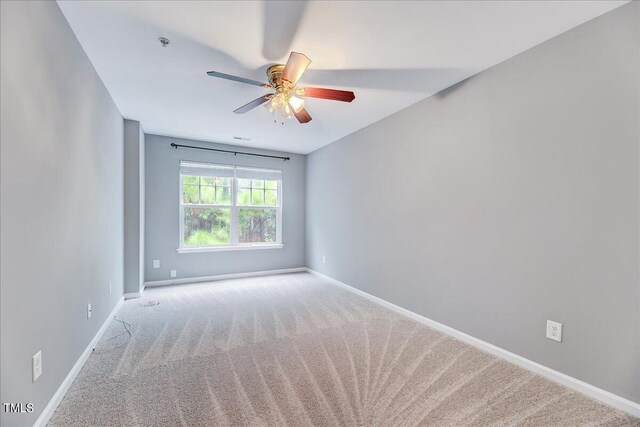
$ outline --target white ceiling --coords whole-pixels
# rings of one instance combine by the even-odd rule
[[[141,122],[146,132],[151,133],[302,153],[308,153],[387,116],[584,22],[626,3],[622,1],[388,1],[283,2],[89,1],[58,1],[65,16],[123,115]],[[271,63],[285,63],[291,50],[305,53],[313,62],[299,84],[353,90],[357,97],[351,104],[317,99],[307,99],[307,108],[314,120],[302,126],[292,119],[283,126],[274,124],[268,112],[261,106],[243,115],[235,115],[232,110],[266,93],[262,88],[206,76],[210,69],[266,82],[265,70]],[[162,35],[172,40],[169,47],[163,49],[157,39]],[[233,136],[252,138],[249,142],[234,141]]]

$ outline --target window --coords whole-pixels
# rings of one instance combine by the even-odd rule
[[[180,166],[180,239],[179,252],[191,252],[207,250],[251,249],[269,247],[282,247],[281,236],[281,171],[275,170],[189,162],[181,161]]]

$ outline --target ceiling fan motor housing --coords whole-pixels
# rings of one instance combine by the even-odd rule
[[[282,74],[285,67],[285,65],[281,64],[271,65],[267,70],[267,74],[269,83],[276,88],[283,86]]]

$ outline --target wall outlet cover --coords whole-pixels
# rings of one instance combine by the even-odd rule
[[[562,342],[562,324],[551,320],[547,320],[546,337],[550,339],[558,342]]]
[[[177,275],[177,271],[175,270],[171,270],[170,273],[171,278],[175,278]]]
[[[32,381],[35,382],[39,377],[42,373],[42,356],[41,351],[38,351],[32,358]]]
[[[160,268],[160,260],[153,260],[153,268]]]

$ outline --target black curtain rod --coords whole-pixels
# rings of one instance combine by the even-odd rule
[[[260,154],[244,152],[218,149],[202,147],[186,145],[171,143],[170,146],[176,149],[179,147],[211,151],[226,153],[237,155],[243,155],[260,157],[281,159],[285,161],[290,160],[290,157],[277,156]]]

